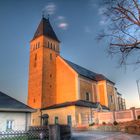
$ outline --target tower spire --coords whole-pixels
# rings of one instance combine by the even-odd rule
[[[42,19],[39,25],[38,26],[38,27],[34,35],[33,39],[34,39],[42,35],[43,35],[52,39],[58,42],[60,42],[55,33],[50,23],[49,18],[49,14],[47,19],[46,17],[45,19],[44,14],[44,13],[42,10]]]
[[[47,18],[49,21],[50,16],[48,13]]]
[[[45,16],[45,13],[43,9],[42,11],[42,18],[46,17]]]

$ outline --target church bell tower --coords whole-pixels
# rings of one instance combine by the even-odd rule
[[[30,43],[30,54],[29,71],[28,90],[28,105],[33,108],[42,108],[56,104],[56,58],[59,54],[60,49],[59,48],[59,44],[60,42],[57,37],[50,23],[49,19],[47,19],[43,17]]]

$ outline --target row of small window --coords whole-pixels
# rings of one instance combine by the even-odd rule
[[[47,45],[47,47],[56,51],[57,51],[57,46],[55,44],[48,42]],[[39,48],[40,46],[40,42],[38,42],[32,46],[32,50],[35,50]]]
[[[67,118],[67,123],[68,125],[72,125],[72,119],[71,115],[68,115]],[[59,124],[59,120],[58,116],[55,116],[54,119],[54,124]]]
[[[49,42],[48,41],[47,47],[56,51],[57,51],[57,49],[56,45]]]
[[[38,42],[32,46],[32,50],[35,50],[39,48],[40,46],[40,42]]]
[[[90,93],[86,92],[85,95],[85,100],[90,101]],[[109,96],[110,100],[110,103],[114,103],[113,96],[111,95]]]
[[[67,123],[68,125],[72,125],[72,119],[71,115],[68,115],[67,118]],[[54,124],[59,124],[59,118],[60,117],[56,116],[54,118]],[[35,121],[33,118],[32,122],[34,125],[34,121]]]

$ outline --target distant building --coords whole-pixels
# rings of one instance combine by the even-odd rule
[[[118,104],[118,110],[125,110],[126,108],[125,100],[126,99],[122,98],[122,94],[121,94],[117,92],[117,96]]]
[[[32,114],[32,125],[38,125],[41,123],[40,116],[47,113],[50,117],[49,122],[52,123],[61,123],[70,124],[70,123],[74,126],[78,124],[83,124],[85,119],[88,119],[91,124],[93,116],[91,115],[93,111],[100,111],[117,110],[118,104],[121,103],[117,101],[117,93],[115,87],[114,88],[115,83],[110,80],[103,75],[91,71],[61,57],[60,52],[60,42],[55,33],[48,19],[42,18],[42,19],[35,33],[33,38],[30,43],[30,55],[29,72],[28,95],[28,105],[33,108],[38,109],[38,112]]]
[[[0,93],[0,131],[4,131],[19,130],[27,130],[28,126],[30,126],[31,118],[31,112],[34,112],[35,110],[22,103],[11,97],[1,92]]]

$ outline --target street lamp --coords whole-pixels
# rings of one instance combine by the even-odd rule
[[[140,99],[140,92],[139,83],[140,79],[139,79],[137,80],[136,80],[138,92],[139,96],[139,101]]]

